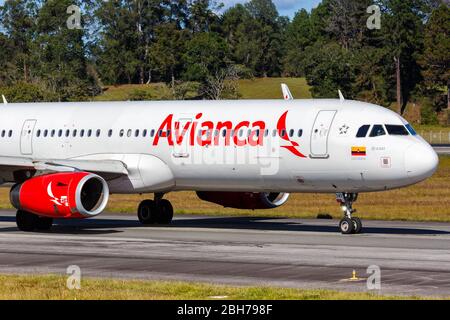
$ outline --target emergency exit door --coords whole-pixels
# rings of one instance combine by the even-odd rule
[[[35,120],[26,120],[24,123],[21,134],[20,142],[21,152],[24,155],[31,155],[33,154],[33,150],[32,143],[34,133],[34,129],[37,121]]]
[[[311,157],[316,158],[329,158],[328,147],[328,143],[330,130],[335,116],[337,111],[335,110],[324,110],[319,112],[316,118],[313,128],[311,136]]]

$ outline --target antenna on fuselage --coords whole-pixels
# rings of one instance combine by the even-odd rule
[[[294,100],[293,96],[290,91],[289,86],[288,88],[287,84],[281,84],[283,95],[284,100]]]
[[[342,90],[338,90],[340,101],[343,102],[345,101],[345,98],[341,91]]]
[[[2,97],[4,105],[7,105],[8,103],[4,95],[2,95]]]

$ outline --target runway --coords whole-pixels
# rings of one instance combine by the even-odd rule
[[[355,269],[359,277],[365,278],[369,276],[366,272],[368,265],[378,265],[381,270],[381,294],[450,296],[450,224],[371,221],[364,221],[365,227],[364,234],[348,236],[338,234],[337,221],[329,220],[312,220],[230,217],[177,216],[171,226],[147,227],[140,225],[132,215],[118,215],[104,214],[93,220],[59,221],[52,231],[44,233],[24,233],[16,230],[14,212],[0,211],[0,273],[50,273],[65,274],[68,265],[79,265],[83,276],[200,281],[236,285],[267,285],[300,288],[320,288],[355,291],[367,291],[366,280],[352,282],[347,280]]]
[[[450,145],[433,145],[433,147],[435,151],[438,155],[450,155]]]

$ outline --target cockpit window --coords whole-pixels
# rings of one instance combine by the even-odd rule
[[[414,129],[410,124],[406,124],[405,126],[406,128],[410,133],[410,134],[414,136],[417,135],[416,131]]]
[[[398,135],[405,136],[409,135],[409,134],[406,128],[402,125],[385,125],[385,126],[387,130],[390,135]]]
[[[382,125],[374,125],[370,134],[370,137],[376,137],[386,135],[386,133]]]
[[[360,127],[357,133],[356,137],[358,138],[362,138],[366,137],[367,134],[369,130],[370,126],[371,125],[362,125],[364,126]]]

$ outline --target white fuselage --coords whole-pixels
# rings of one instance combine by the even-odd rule
[[[406,126],[406,121],[392,111],[368,103],[334,100],[295,100],[291,101],[271,100],[243,100],[239,101],[121,102],[16,104],[0,105],[0,157],[22,157],[34,160],[50,159],[59,160],[121,160],[130,172],[127,176],[114,176],[106,177],[111,193],[131,193],[164,192],[183,190],[210,191],[295,192],[370,192],[402,187],[424,180],[436,170],[438,159],[432,148],[419,135],[394,135],[387,132],[386,125]],[[385,135],[369,137],[374,125],[382,125]],[[0,173],[3,182],[13,182],[12,173],[6,170]],[[355,137],[363,125],[370,125],[365,137]]]

